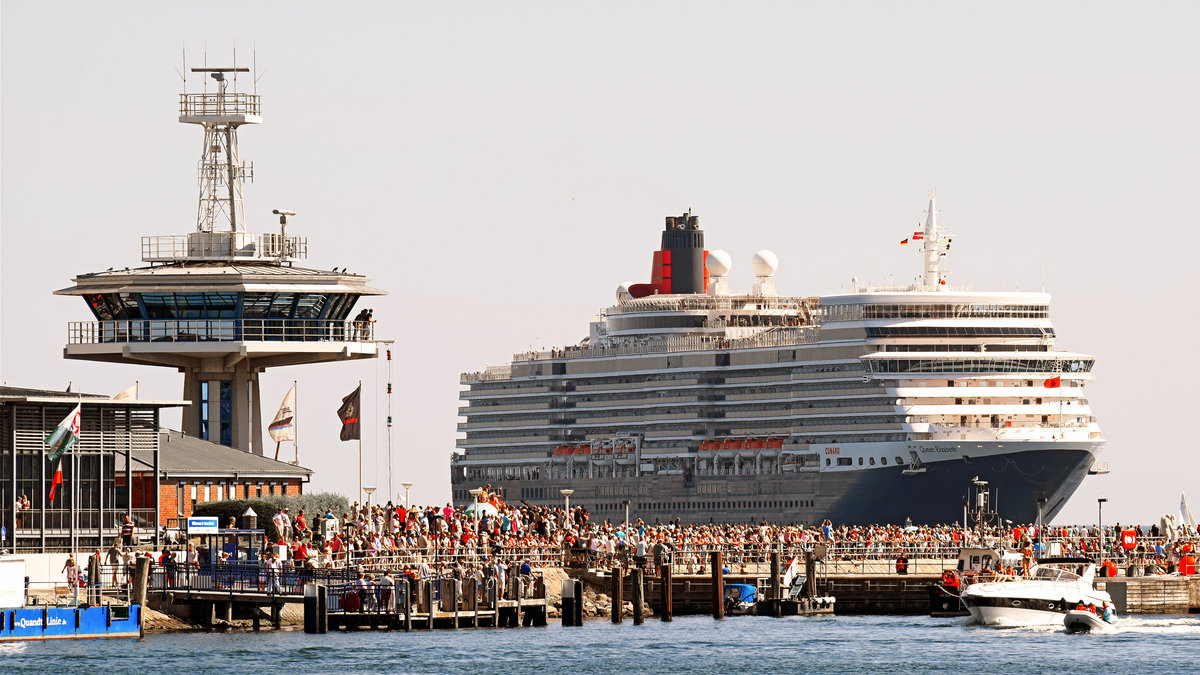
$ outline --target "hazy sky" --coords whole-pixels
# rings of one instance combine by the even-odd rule
[[[978,290],[1040,289],[1043,265],[1060,347],[1099,357],[1088,394],[1106,437],[1110,476],[1087,479],[1059,520],[1094,523],[1097,496],[1108,496],[1104,519],[1147,522],[1177,510],[1182,489],[1200,508],[1200,463],[1192,429],[1197,386],[1187,360],[1198,329],[1188,292],[1195,263],[1200,144],[1200,8],[1196,3],[798,3],[561,3],[61,2],[6,0],[0,7],[2,378],[7,384],[113,394],[138,379],[145,398],[179,399],[183,376],[169,369],[62,360],[67,322],[92,319],[81,299],[51,296],[77,274],[139,264],[139,236],[194,230],[201,130],[176,122],[181,50],[211,64],[248,63],[256,46],[265,124],[242,129],[240,149],[257,174],[245,194],[251,230],[275,231],[272,207],[298,211],[289,231],[309,237],[311,268],[348,267],[392,294],[372,301],[381,335],[394,337],[394,486],[412,479],[414,500],[443,502],[449,497],[448,458],[455,443],[460,372],[507,362],[514,350],[576,342],[623,280],[646,281],[664,215],[695,209],[711,247],[732,253],[734,287],[750,287],[749,257],[763,247],[778,253],[780,293],[813,295],[848,289],[849,280],[907,282],[921,269],[918,251],[896,245],[920,220],[929,188],[938,189],[942,218],[955,235],[951,282]],[[300,380],[301,463],[317,471],[312,488],[355,493],[354,444],[337,442],[339,400],[360,378],[371,392],[383,392],[383,361],[272,369],[263,375],[263,413],[268,420],[294,378]],[[364,440],[368,481],[388,486],[383,421]],[[382,421],[383,398],[363,404]]]

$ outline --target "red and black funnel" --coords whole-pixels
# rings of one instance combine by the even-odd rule
[[[704,250],[704,232],[700,229],[698,216],[691,215],[690,211],[681,216],[667,216],[660,251],[654,251],[651,284],[634,284],[629,289],[630,296],[638,298],[656,294],[703,294],[707,291],[708,275],[705,263],[708,251]]]

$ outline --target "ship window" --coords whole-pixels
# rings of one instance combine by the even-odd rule
[[[859,457],[858,460],[858,465],[862,466],[864,462],[862,457]]]
[[[886,457],[881,457],[880,460],[881,464],[885,466],[889,463]]]
[[[869,459],[869,464],[873,467],[876,463],[874,456]],[[861,457],[860,459],[860,464],[861,462]]]
[[[825,462],[826,464],[826,466],[830,466],[832,462],[831,463],[831,458],[826,458]]]
[[[895,462],[898,466],[899,465],[903,464],[903,459],[899,456],[895,458]]]
[[[852,462],[851,458],[845,457],[839,457],[837,461],[838,466],[851,466]]]

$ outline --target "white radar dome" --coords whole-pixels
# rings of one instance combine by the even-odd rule
[[[777,255],[768,250],[760,250],[753,255],[751,263],[754,275],[760,277],[772,276],[776,272],[779,263]]]
[[[723,276],[728,274],[731,268],[732,262],[730,254],[723,250],[713,250],[709,251],[706,263],[710,275],[715,276]]]
[[[625,281],[618,286],[616,290],[616,298],[619,300],[629,294],[629,290],[631,286],[635,285],[636,282],[632,281]]]

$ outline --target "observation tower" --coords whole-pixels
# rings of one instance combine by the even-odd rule
[[[296,265],[308,257],[308,239],[288,234],[290,211],[277,208],[279,232],[249,232],[242,191],[247,178],[253,180],[253,166],[240,158],[237,132],[241,126],[262,123],[261,99],[254,86],[250,93],[238,91],[237,77],[250,71],[247,66],[191,68],[205,80],[203,93],[188,93],[186,78],[179,102],[179,122],[201,126],[205,139],[198,168],[199,200],[194,233],[141,237],[141,259],[145,266],[77,275],[72,286],[54,293],[84,297],[94,320],[69,322],[64,358],[171,367],[184,373],[183,398],[192,403],[183,412],[183,432],[256,454],[263,454],[259,374],[272,367],[377,357],[373,324],[350,320],[361,297],[386,294],[369,286],[367,277],[337,269],[317,270]]]

